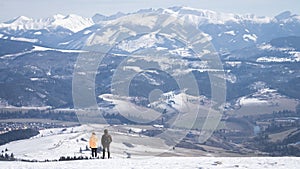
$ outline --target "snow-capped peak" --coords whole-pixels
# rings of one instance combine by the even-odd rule
[[[20,16],[16,18],[5,23],[14,23],[18,22],[18,23],[22,22],[26,22],[32,20],[32,18],[29,18],[25,16]]]
[[[77,32],[86,28],[93,25],[95,23],[89,18],[85,18],[77,15],[71,14],[65,17],[60,16],[56,16],[56,18],[52,23],[53,26],[60,26],[68,29],[72,31],[73,32]]]
[[[20,16],[18,17],[8,21],[1,24],[0,23],[0,28],[10,27],[8,28],[15,30],[26,29],[27,26],[25,25],[27,25],[34,20],[31,18],[29,18],[25,16]]]
[[[191,21],[194,22],[199,23],[197,24],[204,23],[223,24],[227,22],[240,22],[244,20],[250,20],[254,22],[263,23],[268,23],[270,22],[274,19],[270,17],[262,17],[251,14],[242,15],[230,13],[226,13],[218,12],[213,11],[204,9],[198,9],[182,6],[184,7],[172,7],[167,9],[173,12],[177,13],[178,16]]]
[[[73,32],[77,32],[86,28],[93,25],[95,23],[89,18],[85,18],[77,15],[71,14],[67,16],[61,15],[62,14],[58,14],[51,17],[40,19],[34,19],[23,16],[17,17],[17,18],[7,22],[0,24],[0,28],[5,28],[13,30],[31,30],[50,29],[54,29],[58,27],[62,27],[68,29]]]
[[[62,19],[66,17],[67,16],[65,16],[61,14],[56,14],[51,17],[54,19]]]
[[[110,21],[115,20],[125,15],[137,14],[146,13],[165,13],[170,14],[179,18],[185,21],[191,22],[197,25],[206,24],[225,24],[229,22],[241,23],[245,21],[250,21],[254,23],[266,23],[282,21],[291,21],[293,20],[300,21],[300,15],[294,15],[288,11],[282,13],[275,17],[258,16],[251,14],[240,15],[240,14],[227,13],[217,12],[209,10],[192,8],[183,6],[166,8],[154,9],[148,9],[140,10],[134,13],[125,14],[121,13],[118,13],[112,16],[96,15],[92,18],[87,18],[72,14],[66,16],[59,14],[55,15],[51,17],[40,19],[35,19],[29,18],[25,16],[21,16],[12,20],[0,24],[0,29],[4,28],[12,30],[30,30],[51,29],[61,27],[68,29],[73,32],[78,32],[99,22],[106,21]]]

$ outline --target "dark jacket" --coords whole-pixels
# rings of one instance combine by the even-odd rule
[[[110,143],[112,142],[112,138],[111,135],[107,134],[103,134],[101,140],[102,146],[105,147],[109,147]]]

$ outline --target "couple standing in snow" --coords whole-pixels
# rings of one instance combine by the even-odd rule
[[[108,156],[109,159],[110,157],[110,143],[112,142],[112,138],[110,134],[108,134],[108,130],[106,129],[105,128],[104,133],[101,138],[101,142],[103,149],[103,155],[102,157],[104,160],[105,156],[105,150],[107,150]],[[89,145],[92,150],[92,157],[97,157],[97,147],[98,139],[95,133],[93,131],[91,138],[90,136]]]

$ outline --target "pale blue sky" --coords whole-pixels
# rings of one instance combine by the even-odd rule
[[[76,14],[87,17],[91,17],[96,13],[107,15],[113,14],[119,11],[126,13],[137,11],[138,9],[153,8],[165,8],[175,6],[187,6],[195,8],[206,9],[222,12],[228,12],[242,14],[250,13],[262,16],[274,16],[284,11],[288,10],[295,14],[300,14],[300,0],[0,0],[0,21],[2,22],[21,15],[37,18],[47,17],[58,13],[66,15],[67,14]]]

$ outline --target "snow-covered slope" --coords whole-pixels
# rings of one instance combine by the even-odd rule
[[[156,157],[154,158],[150,158],[139,160],[129,159],[91,160],[60,162],[37,163],[15,162],[0,162],[0,166],[5,168],[16,169],[48,169],[52,168],[61,169],[88,169],[95,168],[124,169],[134,169],[138,168],[149,169],[189,169],[193,168],[204,169],[226,169],[230,168],[247,169],[270,168],[275,169],[298,169],[300,161],[300,159],[296,157],[250,157],[241,158],[237,157],[189,157]]]
[[[0,38],[4,41],[21,41],[27,44],[25,50],[18,49],[14,44],[4,46],[0,53],[3,62],[0,66],[9,65],[6,71],[16,73],[11,67],[24,72],[25,79],[36,78],[37,74],[29,75],[26,64],[26,70],[20,67],[24,62],[33,63],[43,72],[48,72],[55,67],[59,73],[59,77],[73,77],[65,74],[73,71],[73,62],[64,56],[59,58],[50,51],[63,51],[57,49],[68,49],[71,53],[89,46],[106,45],[112,49],[105,59],[109,60],[105,63],[107,68],[112,70],[116,68],[111,66],[123,57],[131,56],[133,63],[128,62],[126,69],[132,73],[141,73],[144,65],[136,64],[141,60],[145,62],[157,62],[160,70],[167,71],[171,75],[180,75],[192,72],[196,73],[198,81],[207,81],[202,74],[215,71],[217,69],[211,69],[201,57],[213,52],[222,53],[220,58],[232,63],[237,62],[239,66],[235,67],[229,67],[223,78],[230,82],[234,90],[229,89],[228,95],[233,91],[238,91],[228,98],[235,99],[249,94],[253,91],[243,92],[245,83],[250,84],[250,79],[257,78],[253,81],[267,81],[266,83],[274,88],[273,84],[291,82],[290,84],[280,84],[280,86],[287,86],[296,82],[290,81],[298,77],[296,66],[282,70],[279,64],[295,64],[299,63],[300,53],[298,48],[291,50],[289,46],[277,47],[268,42],[279,37],[286,38],[277,40],[283,43],[288,36],[300,37],[300,16],[285,12],[275,17],[261,17],[253,15],[243,15],[224,13],[186,7],[174,7],[166,9],[147,9],[128,14],[118,14],[108,17],[97,15],[92,20],[74,15],[65,16],[59,15],[44,19],[35,19],[22,17],[0,24]],[[191,37],[202,37],[205,41],[210,43],[211,50],[190,47],[178,39],[179,35],[188,42]],[[36,57],[37,54],[50,57],[55,66],[64,59],[64,63],[70,64],[69,72],[52,65],[43,67],[36,61],[42,58],[48,63],[47,57]],[[167,81],[161,76],[154,80],[155,76],[150,73],[141,75],[141,80],[146,79],[149,85],[160,86]],[[283,80],[272,81],[264,77],[260,70],[274,77],[282,76]],[[251,71],[258,74],[241,74],[245,66],[251,66]],[[42,46],[47,47],[47,52],[36,52],[42,50],[30,50],[35,46]],[[209,84],[205,84],[202,93],[209,94]],[[170,25],[166,28],[167,23],[183,23],[177,27]],[[17,56],[25,56],[30,59],[17,57],[21,60],[8,60]],[[288,95],[298,96],[297,92],[282,93]],[[96,82],[105,86],[109,80]],[[1,99],[9,101],[8,96],[3,94]],[[278,72],[274,73],[272,66],[278,66]],[[108,72],[114,72],[105,70],[105,77],[112,76]],[[17,105],[14,100],[20,100],[13,98],[11,105]],[[156,52],[157,57],[147,56]],[[195,36],[193,31],[199,32],[199,36]],[[288,38],[287,44],[295,39]],[[63,101],[72,104],[71,100]],[[48,77],[41,73],[40,77]],[[196,53],[195,49],[203,50]],[[297,39],[294,44],[299,44]],[[137,90],[138,93],[146,92]],[[97,91],[103,91],[100,87]],[[269,65],[274,62],[278,64]],[[108,52],[102,50],[98,52]],[[255,66],[250,62],[255,62]],[[166,87],[171,86],[166,83]],[[127,38],[122,40],[123,36]]]
[[[94,17],[95,22],[97,23],[92,29],[88,28],[87,29],[95,33],[95,27],[101,29],[103,25],[111,24],[122,25],[144,26],[150,28],[154,25],[157,25],[154,19],[150,20],[149,14],[158,16],[165,15],[169,15],[185,23],[188,23],[194,25],[209,36],[210,36],[213,43],[217,50],[230,50],[237,49],[269,41],[275,38],[294,35],[300,35],[299,31],[295,25],[300,25],[300,16],[291,14],[291,12],[284,12],[275,17],[259,16],[252,14],[243,15],[230,13],[224,13],[201,9],[196,9],[188,7],[171,7],[173,8],[161,9],[152,9],[140,10],[131,14],[114,15],[114,17],[105,17],[98,14]],[[70,45],[62,45],[68,47],[79,47],[80,42],[85,41],[91,34],[84,34],[80,33],[75,35]],[[145,16],[144,23],[136,25],[136,23],[127,19],[131,16],[140,14]],[[119,21],[126,20],[122,23]]]
[[[48,18],[38,19],[34,19],[23,16],[18,17],[12,20],[0,24],[0,29],[2,28],[6,28],[9,30],[21,30],[25,31],[30,30],[53,29],[60,27],[71,30],[73,32],[77,32],[81,30],[94,24],[94,23],[91,18],[86,18],[76,15],[72,14],[67,16],[63,16],[63,15],[58,14]]]
[[[271,22],[274,18],[263,16],[265,17],[261,17],[251,14],[242,15],[230,13],[225,13],[202,9],[198,9],[187,7],[172,7],[174,8],[165,9],[164,12],[168,12],[177,15],[182,18],[188,20],[197,24],[224,24],[227,22],[232,22],[239,23],[239,22],[247,20],[258,23],[267,23]]]
[[[187,7],[172,7],[170,8],[148,9],[140,10],[136,12],[126,14],[120,13],[110,16],[105,16],[98,14],[91,18],[86,18],[75,15],[64,16],[59,14],[48,18],[40,19],[34,19],[23,16],[14,19],[0,24],[0,34],[2,30],[3,32],[2,38],[8,37],[4,34],[30,39],[39,39],[41,43],[49,43],[48,41],[49,35],[46,35],[45,30],[52,32],[56,29],[57,37],[53,40],[56,44],[50,43],[53,48],[54,45],[59,47],[78,49],[84,46],[84,43],[93,33],[107,24],[114,24],[123,25],[117,21],[124,20],[130,16],[139,14],[147,16],[147,15],[152,14],[157,16],[166,15],[170,15],[186,23],[190,23],[196,26],[202,31],[212,37],[216,49],[228,50],[237,49],[258,43],[266,42],[274,38],[295,35],[300,35],[299,29],[296,28],[300,25],[300,15],[295,15],[288,11],[282,13],[275,17],[261,16],[257,16],[253,14],[245,14],[245,15],[229,13],[225,13],[202,9],[198,9]],[[143,26],[149,27],[153,26],[154,22],[145,17]],[[57,33],[61,32],[61,28],[72,32],[64,32],[63,36]],[[134,21],[127,20],[126,24],[135,25]],[[47,36],[46,40],[44,36]]]
[[[108,168],[112,169],[127,168],[147,168],[151,169],[156,168],[172,169],[174,168],[178,169],[195,168],[241,168],[254,169],[258,168],[295,169],[299,167],[300,158],[294,157],[215,157],[210,152],[206,152],[179,148],[173,149],[165,144],[158,138],[139,135],[139,132],[148,129],[142,129],[137,126],[116,126],[94,125],[90,124],[76,127],[51,129],[42,130],[38,136],[25,140],[16,141],[0,146],[0,150],[8,149],[7,153],[13,153],[16,158],[21,159],[36,160],[40,161],[57,159],[62,156],[68,156],[73,157],[86,156],[90,157],[90,150],[86,150],[91,132],[96,131],[96,136],[101,137],[104,128],[108,128],[113,138],[111,149],[112,159],[98,159],[90,160],[68,161],[46,162],[22,162],[18,161],[8,162],[0,162],[0,168],[23,169],[47,169],[52,168],[63,169]],[[131,129],[132,133],[127,133]]]
[[[26,51],[18,53],[3,55],[4,56],[0,56],[0,59],[4,59],[11,58],[9,59],[15,58],[22,55],[36,52],[47,51],[54,51],[66,53],[80,53],[85,52],[87,51],[79,50],[66,50],[60,49],[50,48],[39,46],[33,46],[33,49],[31,50]]]
[[[287,110],[296,111],[295,109],[297,105],[299,102],[295,99],[289,98],[285,96],[280,94],[277,90],[268,88],[269,87],[264,86],[263,87],[259,87],[253,90],[257,90],[257,91],[253,93],[246,96],[241,97],[236,101],[234,106],[232,106],[236,108],[231,112],[237,113],[235,114],[242,116],[246,115],[267,114],[273,113],[275,111],[282,111]],[[252,87],[256,87],[260,85],[267,85],[262,82],[257,82],[252,85]]]
[[[165,144],[162,139],[155,137],[149,137],[135,133],[128,133],[129,129],[133,128],[133,131],[142,131],[142,129],[138,130],[138,127],[122,126],[112,126],[93,124],[69,128],[48,129],[40,131],[40,134],[30,139],[17,141],[12,142],[2,146],[0,146],[0,150],[4,150],[7,148],[9,151],[5,153],[13,153],[16,158],[32,160],[53,160],[58,159],[62,156],[72,156],[70,157],[79,156],[86,156],[90,157],[90,150],[86,150],[86,146],[88,146],[88,141],[91,133],[95,131],[99,139],[98,146],[100,146],[100,138],[103,133],[103,128],[108,128],[108,129],[113,137],[113,142],[111,145],[111,150],[113,158],[127,158],[129,153],[131,158],[140,158],[150,156],[159,155],[168,152],[175,154],[173,155],[184,153],[184,151],[180,152],[172,152],[171,147]],[[187,156],[193,153],[186,152]],[[147,127],[151,129],[151,126]],[[81,148],[82,152],[79,152]]]

